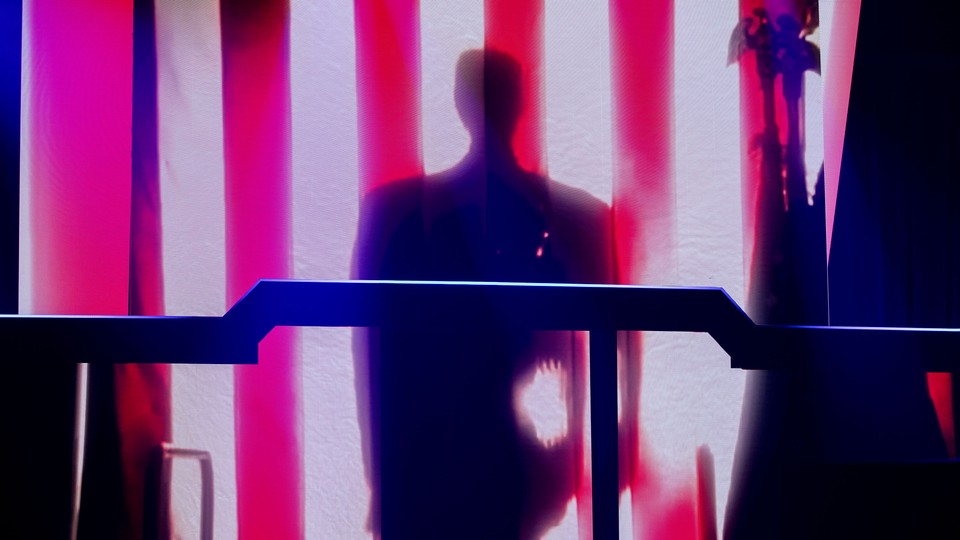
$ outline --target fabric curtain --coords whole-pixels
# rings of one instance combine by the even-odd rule
[[[817,140],[803,120],[812,90],[789,103],[782,75],[765,88],[755,42],[728,68],[731,33],[744,18],[755,19],[747,33],[759,32],[762,7],[776,30],[785,32],[782,14],[797,20],[807,41],[851,51],[858,19],[847,1],[831,3],[832,27],[811,25],[810,3],[799,0],[512,1],[383,1],[145,0],[71,2],[35,0],[24,3],[22,190],[20,295],[32,313],[60,314],[220,314],[261,278],[349,279],[358,235],[381,227],[362,201],[411,179],[431,178],[473,151],[455,81],[461,52],[482,47],[509,55],[520,68],[519,115],[509,146],[521,169],[548,181],[525,194],[563,214],[592,216],[577,224],[550,222],[581,243],[566,252],[604,259],[611,271],[556,278],[629,284],[722,286],[760,322],[790,323],[898,324],[949,325],[949,306],[914,306],[911,317],[868,318],[908,302],[893,292],[900,278],[933,266],[934,240],[919,252],[881,247],[904,239],[890,230],[862,231],[863,223],[904,223],[934,239],[938,233],[904,214],[880,215],[883,192],[858,172],[876,165],[842,144],[844,122],[836,120],[853,60],[824,50],[827,104],[823,176],[793,158]],[[260,345],[261,365],[237,367],[232,374],[206,367],[121,366],[91,370],[80,516],[81,537],[140,537],[146,454],[161,441],[211,450],[217,473],[217,535],[242,538],[365,537],[378,514],[377,477],[365,423],[376,408],[368,393],[378,373],[364,373],[346,334],[277,329]],[[726,508],[751,489],[734,460],[745,382],[708,338],[630,333],[620,337],[622,533],[632,537],[710,538],[722,520],[737,521]],[[547,537],[589,537],[591,513],[585,335],[571,334],[552,350],[569,361],[577,441],[570,462],[577,487],[552,518]],[[941,429],[951,439],[950,386],[941,378],[930,384]],[[943,188],[936,182],[895,192],[922,207]],[[57,404],[72,404],[77,380],[73,372],[58,374]],[[174,501],[188,500],[195,477],[175,477]],[[195,531],[187,503],[175,508],[178,531]],[[798,226],[784,216],[806,206],[814,210]],[[58,433],[73,435],[73,414],[62,417]],[[851,103],[850,124],[873,113]],[[781,258],[788,243],[811,256]],[[827,242],[830,238],[830,308],[827,312]],[[496,162],[487,134],[484,165]],[[778,311],[765,304],[772,296],[789,306]],[[522,245],[523,234],[494,233]],[[911,281],[923,299],[934,293]],[[386,198],[388,209],[404,202]],[[747,401],[744,423],[755,405]]]

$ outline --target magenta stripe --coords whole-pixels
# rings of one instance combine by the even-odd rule
[[[128,257],[130,222],[132,14],[131,0],[98,1],[36,0],[31,6],[31,33],[32,75],[30,132],[31,222],[33,245],[33,312],[41,313],[127,314]]]

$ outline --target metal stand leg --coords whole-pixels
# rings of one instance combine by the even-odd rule
[[[590,372],[593,508],[593,540],[617,539],[619,531],[618,523],[619,501],[617,391],[617,331],[604,329],[590,331]]]

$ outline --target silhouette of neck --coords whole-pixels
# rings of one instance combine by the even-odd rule
[[[472,139],[470,148],[464,160],[473,163],[482,163],[492,170],[519,169],[519,165],[512,147],[509,136],[503,136],[491,131],[486,131],[481,135]]]

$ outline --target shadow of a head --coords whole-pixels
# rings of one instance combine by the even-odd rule
[[[509,141],[515,129],[522,110],[521,95],[521,68],[519,63],[508,54],[495,50],[472,49],[464,52],[458,60],[455,85],[455,102],[462,121],[474,140],[487,140]]]

